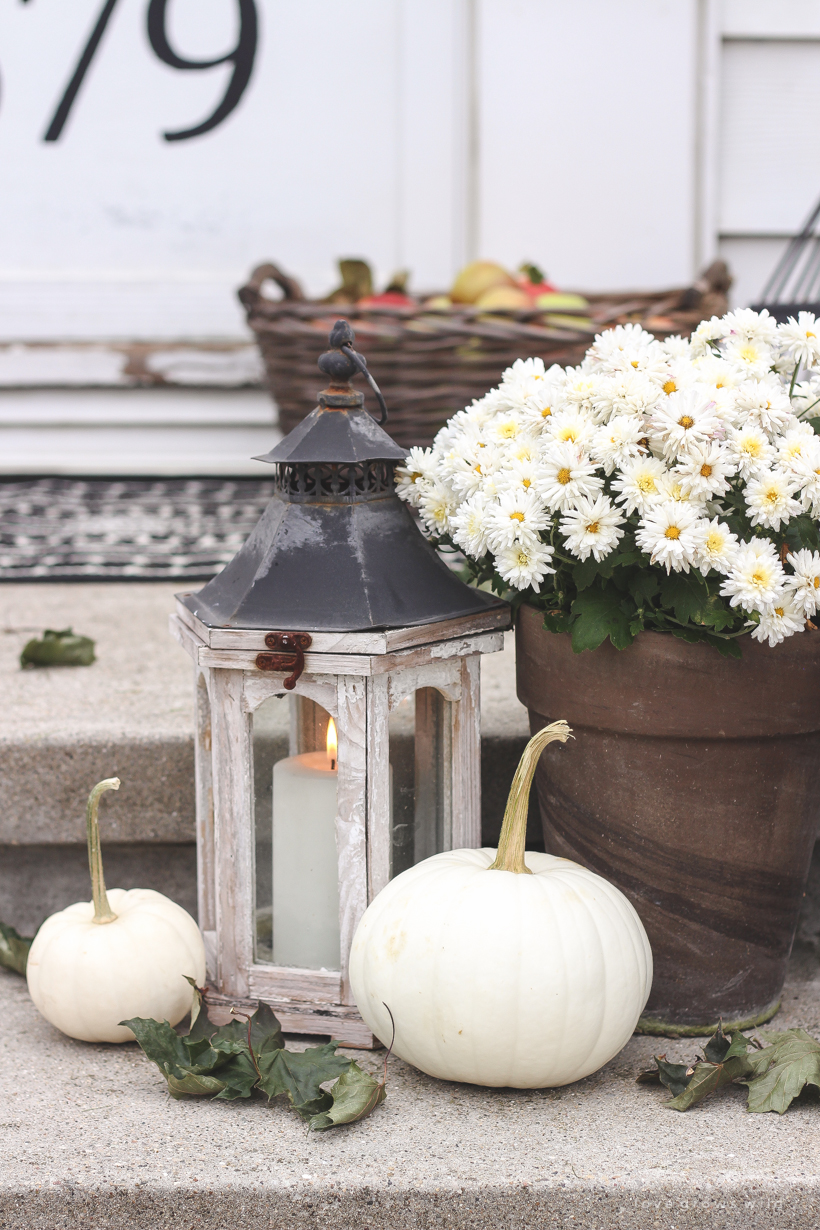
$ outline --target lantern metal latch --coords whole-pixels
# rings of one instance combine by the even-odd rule
[[[293,671],[285,681],[283,685],[287,690],[292,690],[305,667],[304,653],[313,642],[310,634],[303,632],[272,632],[265,635],[265,644],[275,652],[258,654],[256,658],[256,666],[259,670],[270,672]]]

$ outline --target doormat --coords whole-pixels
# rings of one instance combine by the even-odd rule
[[[206,580],[216,574],[237,553],[274,494],[274,480],[209,478],[193,479],[25,478],[0,478],[0,580]]]

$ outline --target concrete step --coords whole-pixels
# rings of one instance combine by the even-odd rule
[[[0,918],[28,934],[50,913],[88,895],[84,848],[84,806],[90,786],[104,777],[118,775],[124,783],[115,807],[106,810],[103,829],[108,883],[122,887],[152,887],[167,893],[195,914],[193,747],[193,690],[190,661],[169,635],[167,622],[178,583],[21,583],[0,585],[0,757]],[[482,776],[485,843],[494,845],[515,766],[528,736],[527,717],[514,692],[514,645],[508,634],[506,652],[486,657],[482,673]],[[98,660],[89,668],[19,669],[19,654],[26,641],[44,629],[71,627],[96,639]],[[531,826],[531,846],[539,847],[537,826]]]
[[[820,1224],[816,1103],[798,1102],[783,1116],[746,1114],[743,1088],[731,1088],[684,1115],[665,1110],[666,1090],[635,1084],[635,1077],[661,1049],[674,1061],[691,1061],[702,1042],[634,1037],[604,1069],[568,1087],[532,1091],[482,1088],[432,1080],[393,1057],[388,1062],[387,1099],[368,1120],[313,1136],[280,1099],[275,1102],[172,1101],[158,1072],[133,1045],[78,1044],[60,1034],[36,1013],[21,978],[0,970],[2,1116],[0,1120],[0,1224],[7,1230],[160,1230],[166,1228],[286,1227],[290,1230],[405,1230],[572,1227],[576,1230],[810,1230]],[[820,1032],[820,981],[816,952],[800,949],[791,960],[784,1005],[772,1026]],[[373,1072],[381,1069],[382,1056],[354,1053]]]

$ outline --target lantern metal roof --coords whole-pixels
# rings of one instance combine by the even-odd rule
[[[443,562],[415,524],[409,510],[395,493],[394,466],[407,455],[364,409],[363,396],[349,385],[351,376],[363,374],[378,396],[384,423],[388,411],[362,356],[352,349],[353,331],[347,321],[337,321],[329,337],[330,350],[319,358],[319,367],[331,380],[319,397],[319,405],[284,439],[260,460],[276,465],[276,493],[239,553],[198,593],[186,595],[181,601],[208,627],[348,632],[419,625],[480,614],[505,605],[501,599],[465,585]]]

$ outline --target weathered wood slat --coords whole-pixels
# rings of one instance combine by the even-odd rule
[[[367,701],[365,680],[349,675],[338,679],[338,763],[336,837],[339,866],[341,966],[342,980],[342,1004],[354,1003],[349,981],[349,953],[355,931],[367,905],[367,760]]]
[[[332,971],[321,971],[253,964],[249,971],[249,990],[251,997],[259,999],[275,998],[326,1004],[339,1004],[341,989],[341,973]]]
[[[462,687],[460,704],[451,706],[452,724],[452,849],[476,848],[481,846],[481,781],[480,758],[480,656],[476,654],[462,659],[460,664]]]

